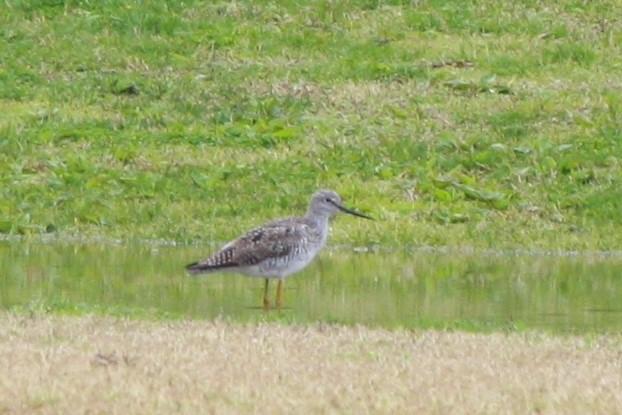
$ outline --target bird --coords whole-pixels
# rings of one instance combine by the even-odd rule
[[[338,212],[342,212],[373,221],[373,218],[343,205],[341,197],[333,190],[323,189],[313,192],[305,216],[294,216],[281,218],[270,221],[243,234],[202,260],[186,265],[187,272],[192,275],[222,271],[239,273],[247,276],[264,278],[263,306],[264,312],[270,309],[268,294],[270,279],[278,280],[275,301],[276,307],[280,312],[283,281],[286,277],[305,268],[317,255],[325,245],[329,231],[329,218]]]

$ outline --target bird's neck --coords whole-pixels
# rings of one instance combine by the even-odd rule
[[[328,225],[329,215],[324,214],[315,212],[314,212],[310,210],[306,213],[305,217],[307,221],[311,223],[314,227],[321,228],[326,228]]]
[[[317,214],[318,213],[307,212],[305,218],[310,227],[310,232],[316,236],[317,238],[314,243],[317,250],[321,249],[325,244],[327,240],[329,232],[329,215]]]

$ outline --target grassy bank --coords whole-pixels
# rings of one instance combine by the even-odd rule
[[[0,361],[5,372],[0,379],[0,411],[9,414],[103,413],[112,414],[155,413],[325,413],[397,414],[418,413],[485,414],[493,413],[518,414],[617,414],[622,406],[619,350],[622,340],[619,335],[591,337],[552,337],[535,333],[511,334],[475,334],[434,331],[397,331],[328,325],[233,324],[222,322],[155,322],[105,318],[29,316],[1,313],[0,318]]]
[[[335,243],[488,247],[538,247],[572,249],[619,249],[622,232],[621,150],[622,116],[620,49],[622,10],[609,1],[501,2],[422,1],[412,5],[397,1],[222,2],[72,1],[61,2],[7,0],[0,15],[0,232],[11,234],[100,237],[226,240],[257,221],[305,209],[308,195],[319,186],[337,189],[349,203],[381,220],[371,223],[343,218],[332,236]]]

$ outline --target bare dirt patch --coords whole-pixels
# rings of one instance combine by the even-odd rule
[[[274,323],[247,325],[217,321],[194,321],[158,322],[96,317],[36,316],[2,313],[0,317],[0,413],[74,414],[183,413],[305,413],[427,413],[475,414],[480,413],[592,413],[613,414],[622,412],[622,336],[558,337],[538,333],[480,334],[458,332],[390,330],[328,325],[289,325]]]

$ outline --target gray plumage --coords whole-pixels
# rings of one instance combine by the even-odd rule
[[[276,305],[280,309],[282,281],[285,277],[301,270],[316,256],[325,244],[329,232],[328,221],[331,216],[340,211],[368,219],[372,218],[342,206],[340,195],[330,190],[319,190],[312,195],[306,214],[301,217],[288,217],[275,220],[251,230],[225,245],[218,251],[204,259],[186,266],[187,271],[193,275],[218,271],[227,271],[238,272],[249,276],[265,278],[264,301],[264,309],[269,310],[268,291],[269,279],[278,278]]]
[[[220,270],[225,271],[234,271],[250,276],[281,279],[303,268],[314,258],[325,244],[328,233],[328,218],[339,210],[358,216],[370,218],[355,211],[346,208],[341,205],[341,197],[331,190],[320,190],[313,194],[305,216],[299,217],[286,217],[269,222],[246,233],[222,247],[219,251],[200,261],[187,265],[186,269],[192,274],[196,274]]]

